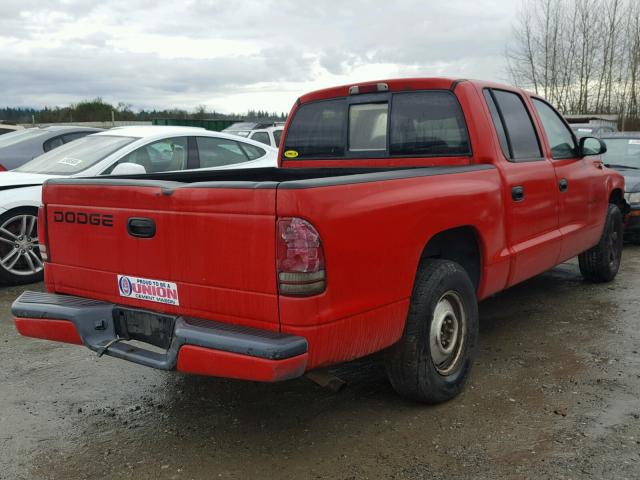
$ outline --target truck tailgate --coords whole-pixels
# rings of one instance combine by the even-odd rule
[[[46,213],[50,261],[45,275],[49,291],[79,295],[159,312],[180,314],[273,330],[278,330],[277,290],[275,276],[275,206],[276,190],[271,188],[212,187],[202,188],[186,186],[172,182],[95,180],[81,183],[58,181],[46,185],[43,192]],[[150,225],[155,226],[155,232],[151,235]]]

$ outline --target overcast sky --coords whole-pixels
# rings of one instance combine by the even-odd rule
[[[512,0],[297,0],[164,1],[160,0],[0,0],[0,106],[60,106],[99,96],[110,102],[125,102],[137,108],[184,108],[190,110],[201,104],[221,112],[243,112],[250,108],[287,112],[296,98],[309,90],[359,81],[412,76],[453,76],[504,81],[503,54],[519,2]]]

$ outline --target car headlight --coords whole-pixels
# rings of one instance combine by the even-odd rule
[[[635,192],[631,193],[627,193],[625,194],[625,198],[629,204],[636,204],[640,203],[640,192]]]

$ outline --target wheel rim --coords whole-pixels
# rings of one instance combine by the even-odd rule
[[[41,259],[38,244],[37,223],[37,219],[36,215],[24,214],[12,217],[3,223],[0,227],[0,266],[8,272],[14,275],[25,276],[36,274],[43,270],[43,263]]]
[[[622,237],[617,230],[613,229],[609,236],[609,264],[611,269],[613,270],[617,269],[617,267],[620,261],[622,248]]]
[[[440,298],[435,307],[430,330],[430,351],[432,361],[438,373],[442,375],[448,375],[457,370],[461,362],[466,334],[466,313],[463,303],[459,294],[453,291],[448,291]]]

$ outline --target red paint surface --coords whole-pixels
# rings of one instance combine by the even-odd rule
[[[24,336],[80,345],[82,345],[82,341],[72,321],[47,319],[21,318],[15,318],[15,324],[16,328],[19,333]]]
[[[300,161],[280,159],[284,168],[354,166],[432,166],[491,164],[493,169],[454,174],[305,189],[215,189],[183,187],[166,196],[159,188],[145,186],[45,185],[43,195],[48,217],[49,251],[55,263],[48,263],[45,274],[48,290],[82,296],[172,314],[179,314],[301,335],[309,341],[308,369],[370,354],[394,343],[402,334],[419,259],[430,239],[441,231],[463,226],[472,228],[478,238],[481,254],[481,278],[477,294],[481,299],[548,269],[595,244],[602,232],[608,199],[614,189],[623,190],[623,177],[611,170],[598,168],[597,157],[554,161],[540,121],[527,92],[485,82],[464,81],[454,89],[466,119],[474,155],[463,157]],[[306,298],[278,296],[276,284],[275,234],[277,217],[300,217],[310,222],[319,232],[324,250],[327,286],[322,294]],[[502,153],[481,89],[494,86],[521,94],[529,108],[546,158],[540,161],[512,163]],[[279,376],[255,359],[190,348],[181,353],[183,370],[196,373],[247,378],[246,366],[259,362],[263,379]],[[180,303],[179,307],[120,297],[117,287],[117,273],[177,283]],[[113,215],[113,229],[52,222],[52,211],[73,209]],[[392,92],[451,87],[452,79],[406,79],[385,81]],[[155,219],[158,233],[152,240],[127,236],[124,225],[129,216],[146,216]],[[348,94],[349,85],[304,95],[301,103]],[[525,201],[513,203],[510,192],[515,185],[525,187]],[[559,194],[558,179],[569,179],[569,191]],[[223,359],[215,362],[207,360],[211,354]]]
[[[272,360],[216,350],[190,345],[185,345],[180,350],[178,355],[177,370],[186,373],[264,382],[271,382],[291,379],[301,376],[305,371],[308,357],[306,353],[298,356],[282,360]]]

